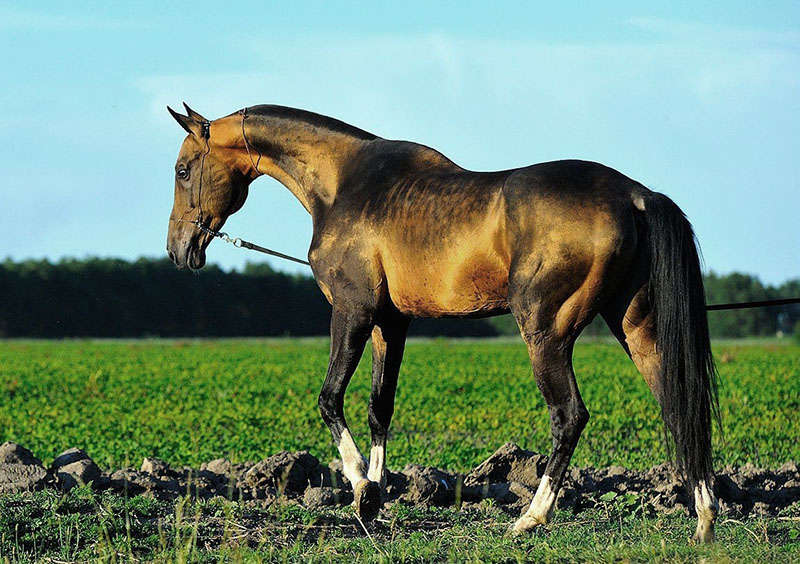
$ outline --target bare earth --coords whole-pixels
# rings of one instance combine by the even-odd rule
[[[48,469],[29,450],[8,441],[0,446],[0,494],[51,488],[67,490],[81,483],[91,483],[93,489],[117,491],[129,495],[143,494],[167,500],[184,496],[207,499],[217,496],[267,506],[279,500],[314,509],[352,504],[351,488],[341,473],[341,463],[336,460],[326,467],[307,451],[278,453],[257,463],[233,464],[222,458],[202,464],[200,468],[173,468],[158,459],[146,458],[139,469],[126,468],[109,473],[98,468],[88,455],[79,449],[65,450]],[[430,467],[409,464],[399,472],[390,472],[384,496],[385,507],[397,503],[421,506],[460,507],[467,508],[488,499],[507,512],[517,515],[530,503],[547,461],[546,456],[521,449],[513,443],[507,443],[465,476]],[[601,499],[629,495],[659,511],[691,511],[688,498],[679,480],[669,465],[663,464],[642,472],[619,467],[571,469],[558,500],[558,507],[576,512],[592,507]],[[800,470],[794,461],[773,470],[761,469],[750,466],[725,468],[717,473],[716,489],[723,514],[738,518],[750,514],[775,515],[800,501]]]

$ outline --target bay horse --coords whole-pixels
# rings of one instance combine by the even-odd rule
[[[718,504],[713,493],[711,422],[718,414],[714,366],[710,345],[698,251],[693,231],[684,214],[670,199],[601,164],[576,160],[549,162],[500,172],[475,172],[464,169],[434,149],[416,143],[384,139],[343,122],[307,111],[274,105],[255,105],[210,122],[184,104],[187,114],[168,111],[187,133],[175,166],[174,204],[169,220],[167,251],[179,268],[201,269],[212,236],[201,227],[217,231],[244,204],[251,181],[266,173],[286,186],[313,218],[313,236],[307,257],[318,285],[332,306],[330,362],[319,398],[319,408],[341,455],[344,473],[353,488],[356,514],[365,521],[377,516],[386,479],[385,449],[409,321],[416,317],[478,318],[512,312],[529,353],[535,380],[549,407],[553,449],[531,504],[512,529],[519,534],[547,524],[570,459],[589,416],[578,389],[572,366],[573,345],[581,331],[599,313],[643,376],[657,401],[698,517],[695,541],[713,541]],[[373,356],[372,383],[368,414],[372,440],[368,461],[362,456],[348,428],[343,411],[343,396],[370,336]]]

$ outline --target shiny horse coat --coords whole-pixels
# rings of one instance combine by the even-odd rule
[[[313,236],[308,256],[315,278],[332,307],[330,364],[319,398],[320,411],[341,453],[345,475],[354,489],[356,513],[365,521],[378,515],[385,478],[386,442],[409,321],[416,317],[482,317],[512,312],[529,351],[534,375],[550,411],[553,450],[534,500],[513,528],[518,534],[548,523],[570,458],[589,416],[578,389],[572,366],[572,348],[582,329],[598,314],[602,315],[657,397],[681,469],[694,496],[698,516],[697,541],[712,541],[718,504],[712,490],[711,433],[716,397],[699,259],[691,227],[676,204],[616,171],[596,163],[575,160],[552,162],[501,172],[474,172],[465,170],[434,149],[411,142],[387,140],[334,119],[287,107],[257,105],[210,122],[186,106],[187,116],[169,110],[187,133],[176,164],[175,198],[169,224],[167,251],[178,267],[202,268],[210,238],[195,222],[219,231],[227,218],[244,204],[251,181],[264,173],[282,182],[312,216]],[[368,417],[372,436],[369,460],[364,459],[348,428],[343,411],[344,392],[370,338],[374,358]]]

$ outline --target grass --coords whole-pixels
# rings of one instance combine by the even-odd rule
[[[239,461],[258,460],[281,449],[308,449],[324,462],[338,456],[318,412],[316,399],[327,365],[327,341],[272,341],[100,342],[0,342],[0,439],[20,442],[47,462],[71,445],[83,448],[103,467],[138,464],[144,456],[159,456],[174,465],[194,465],[223,455]],[[509,439],[531,450],[550,451],[549,415],[532,377],[525,349],[520,343],[431,341],[410,343],[401,375],[389,449],[389,465],[395,469],[414,461],[465,473]],[[753,463],[762,466],[777,466],[789,460],[800,460],[800,425],[800,346],[730,344],[716,349],[720,375],[724,441],[716,434],[717,465]],[[593,343],[576,347],[575,364],[581,391],[592,416],[574,456],[573,464],[597,466],[618,465],[642,469],[664,461],[659,409],[639,374],[617,344]],[[369,393],[369,362],[365,358],[350,385],[345,406],[354,435],[365,446],[369,436],[366,413]]]
[[[614,499],[577,514],[559,512],[549,532],[516,540],[505,535],[513,518],[488,503],[461,513],[452,509],[423,510],[396,505],[366,538],[353,520],[350,508],[318,513],[284,502],[263,509],[222,500],[166,502],[139,497],[128,499],[83,488],[62,496],[51,492],[0,497],[0,562],[67,561],[316,561],[320,562],[551,561],[785,562],[800,559],[798,514],[789,512],[781,519],[753,516],[742,521],[722,518],[715,547],[690,547],[686,541],[695,526],[692,518],[682,514],[656,514]],[[16,440],[48,462],[69,446],[83,447],[105,469],[138,464],[144,456],[159,456],[174,465],[194,465],[220,456],[255,461],[282,449],[308,449],[324,462],[338,456],[316,409],[316,397],[326,368],[328,344],[323,340],[0,342],[0,441]],[[400,468],[408,461],[466,472],[507,440],[547,453],[550,443],[547,411],[533,381],[524,347],[518,342],[412,341],[403,367],[389,452],[389,467]],[[724,440],[716,437],[716,466],[749,463],[772,468],[800,457],[800,345],[763,341],[756,344],[728,342],[714,348],[720,372]],[[582,394],[592,416],[573,459],[575,465],[649,467],[664,460],[658,408],[641,378],[616,343],[582,343],[576,348],[575,365]],[[367,445],[366,405],[369,393],[369,362],[363,362],[348,391],[346,410],[357,439]]]
[[[34,562],[43,557],[59,562],[88,561],[116,562],[139,561],[166,562],[445,562],[640,562],[647,561],[670,562],[791,562],[800,560],[800,526],[796,520],[753,517],[743,521],[722,518],[718,525],[718,543],[712,546],[691,546],[686,542],[695,520],[681,514],[653,514],[647,511],[633,511],[626,505],[607,503],[576,515],[558,510],[548,531],[525,537],[513,538],[507,531],[514,518],[488,503],[465,511],[435,508],[424,509],[395,505],[364,535],[349,509],[310,511],[288,503],[279,503],[263,509],[224,500],[167,502],[140,497],[130,499],[80,488],[62,496],[51,492],[0,497],[0,560],[17,563]]]

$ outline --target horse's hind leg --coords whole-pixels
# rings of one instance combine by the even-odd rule
[[[542,315],[542,307],[530,308],[524,305],[511,304],[523,337],[527,345],[537,385],[546,400],[550,414],[553,450],[538,488],[529,508],[514,525],[513,532],[518,534],[547,523],[552,513],[561,483],[581,433],[589,418],[589,414],[580,396],[572,366],[572,351],[576,332],[556,329],[556,316]]]
[[[372,372],[372,387],[369,405],[369,423],[372,437],[368,475],[369,480],[380,484],[382,490],[386,485],[385,462],[385,453],[388,430],[394,410],[394,403],[399,371],[403,355],[409,320],[397,314],[378,322],[372,332],[373,365]]]
[[[644,378],[656,399],[660,402],[661,379],[667,375],[663,375],[661,368],[661,359],[656,347],[656,338],[653,313],[649,304],[647,284],[633,284],[623,291],[604,308],[602,314],[612,332],[618,339]],[[714,538],[714,524],[718,511],[718,503],[713,491],[714,478],[713,473],[689,485],[694,498],[695,509],[698,517],[698,522],[694,540],[698,542],[711,542]],[[668,419],[664,422],[671,429],[671,423]]]
[[[357,446],[347,426],[343,408],[345,390],[361,358],[372,324],[370,317],[362,312],[345,313],[334,308],[331,325],[331,351],[328,372],[319,397],[319,406],[323,419],[328,426],[342,458],[343,471],[354,490],[355,506],[357,514],[364,520],[371,520],[376,516],[380,507],[380,490],[378,484],[367,479],[367,463]]]

